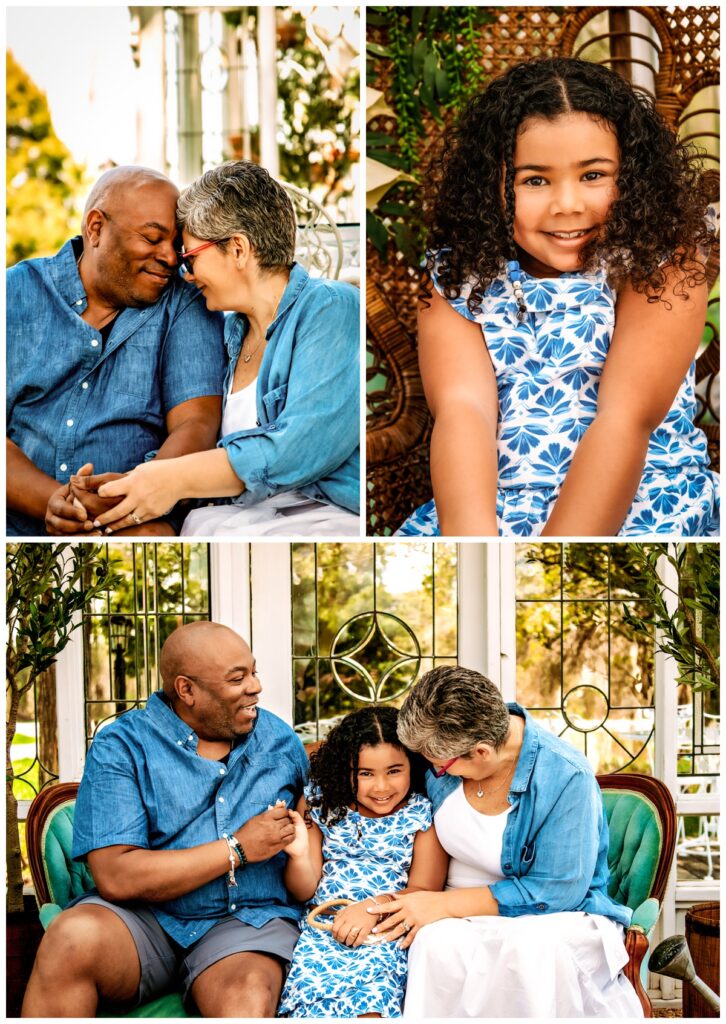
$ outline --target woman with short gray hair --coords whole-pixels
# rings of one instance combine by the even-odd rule
[[[229,361],[224,388],[221,436],[217,450],[144,463],[123,478],[104,485],[98,493],[125,500],[99,518],[109,531],[140,524],[164,514],[182,498],[217,498],[188,514],[181,533],[187,536],[291,536],[359,535],[359,292],[347,283],[311,278],[295,260],[296,219],[287,191],[265,169],[247,160],[210,169],[181,193],[177,213],[184,246],[179,256],[182,272],[197,287],[209,310],[226,311],[225,338]]]
[[[373,930],[411,947],[404,1017],[642,1017],[642,1005],[621,970],[628,961],[622,935],[632,913],[608,896],[607,827],[599,786],[586,759],[570,745],[541,728],[519,704],[505,704],[497,688],[479,672],[448,665],[427,673],[412,690],[399,712],[398,735],[405,747],[423,753],[433,766],[426,779],[438,838],[450,858],[445,892],[411,892],[386,903],[390,915]]]

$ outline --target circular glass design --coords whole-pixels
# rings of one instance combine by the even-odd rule
[[[354,616],[341,626],[331,644],[330,653],[332,671],[336,681],[343,691],[361,702],[374,704],[395,699],[409,689],[418,676],[421,660],[420,645],[412,629],[401,619],[391,613],[368,611]]]
[[[603,691],[593,685],[582,685],[574,688],[565,696],[562,705],[562,715],[571,727],[581,732],[592,732],[603,726],[608,718],[609,710],[609,705],[607,697]]]

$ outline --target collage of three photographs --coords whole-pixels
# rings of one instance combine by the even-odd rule
[[[580,1018],[719,1015],[720,777],[720,349],[719,230],[720,12],[718,7],[374,6],[11,6],[6,8],[6,811],[6,1017]]]

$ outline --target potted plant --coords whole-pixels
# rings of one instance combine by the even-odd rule
[[[8,970],[8,1013],[12,1015],[11,999],[19,985],[21,991],[29,975],[40,932],[33,906],[26,907],[23,898],[22,864],[11,749],[15,735],[21,701],[42,673],[53,664],[82,620],[79,614],[97,596],[118,584],[122,577],[115,572],[101,546],[88,544],[17,543],[8,545],[6,555],[7,619],[6,668],[6,855],[8,927],[7,949],[16,959],[12,971]],[[34,931],[37,937],[28,941],[28,933]]]

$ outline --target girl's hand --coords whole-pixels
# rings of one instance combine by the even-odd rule
[[[309,850],[308,829],[302,816],[295,810],[289,809],[288,814],[294,826],[295,830],[294,838],[291,843],[286,846],[285,851],[289,858],[302,858],[308,856]]]
[[[387,914],[386,918],[371,929],[374,935],[386,934],[390,939],[398,939],[401,948],[408,948],[422,926],[452,915],[447,912],[445,904],[445,893],[425,892],[415,892],[399,896],[394,900],[385,904]]]
[[[139,465],[120,479],[105,483],[97,490],[101,498],[126,496],[119,504],[98,516],[92,525],[97,528],[105,528],[105,532],[110,533],[123,528],[135,526],[167,514],[182,496],[179,490],[179,478],[175,459],[161,459]]]
[[[379,909],[370,897],[369,899],[351,905],[336,914],[333,923],[332,934],[338,941],[351,947],[356,947],[362,944],[371,932],[379,919],[378,915],[369,913],[369,910],[382,910],[382,905]],[[384,905],[387,913],[389,904]]]

